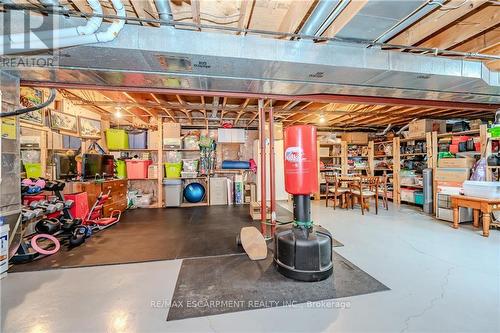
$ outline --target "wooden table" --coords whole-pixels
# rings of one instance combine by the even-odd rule
[[[490,199],[474,197],[459,195],[451,195],[451,206],[453,210],[453,228],[458,229],[459,211],[459,207],[469,208],[473,209],[473,223],[474,227],[479,228],[479,215],[481,211],[483,214],[482,220],[483,234],[484,238],[489,236],[489,230],[491,219],[490,214],[494,211],[500,210],[500,199]]]

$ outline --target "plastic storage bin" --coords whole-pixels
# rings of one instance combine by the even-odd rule
[[[41,164],[39,163],[23,163],[26,171],[26,174],[27,178],[38,178],[42,176]]]
[[[473,181],[464,181],[463,186],[464,191],[464,195],[469,196],[482,198],[493,199],[500,199],[500,182]]]
[[[182,171],[189,172],[197,172],[198,168],[198,160],[196,159],[182,159]]]
[[[148,178],[148,166],[153,163],[152,162],[151,160],[126,160],[127,178],[130,179],[143,179]]]
[[[117,178],[122,179],[128,178],[127,177],[127,173],[126,162],[123,160],[116,160],[116,174]]]
[[[147,131],[129,131],[128,134],[128,144],[130,149],[146,149],[148,140],[147,139]]]
[[[164,199],[165,207],[177,207],[181,205],[182,199],[182,181],[173,179],[164,179],[163,182],[163,195]]]
[[[106,129],[106,143],[108,147],[108,149],[113,150],[128,149],[129,147],[128,136],[125,130],[119,129]]]
[[[165,167],[165,170],[166,178],[180,178],[181,176],[182,166],[182,162],[177,162],[179,163],[164,163]]]
[[[414,200],[415,204],[422,205],[424,204],[424,196],[422,191],[415,191],[414,194]]]

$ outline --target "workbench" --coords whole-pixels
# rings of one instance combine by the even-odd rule
[[[453,228],[458,229],[459,225],[458,221],[459,219],[459,207],[469,208],[473,209],[473,226],[477,228],[479,227],[479,216],[482,212],[482,220],[483,236],[488,238],[491,219],[490,214],[494,211],[500,210],[500,199],[488,199],[484,198],[474,197],[459,195],[451,195],[451,206],[453,210]]]

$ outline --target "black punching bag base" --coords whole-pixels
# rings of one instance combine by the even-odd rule
[[[333,271],[332,253],[333,239],[329,231],[319,226],[314,226],[310,228],[299,227],[291,225],[287,225],[277,229],[274,235],[274,262],[279,272],[286,277],[296,280],[310,282],[323,280],[332,275]]]

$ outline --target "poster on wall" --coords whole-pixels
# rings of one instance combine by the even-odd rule
[[[100,139],[101,137],[101,122],[100,120],[92,119],[84,117],[78,116],[79,122],[79,131],[80,137],[85,138],[96,139]]]
[[[42,90],[29,87],[20,87],[20,105],[23,107],[32,107],[39,104],[43,102],[43,92]],[[19,119],[22,121],[31,123],[36,124],[41,126],[44,125],[44,109],[40,109],[32,112],[25,113],[19,116]]]
[[[68,132],[77,133],[78,129],[77,117],[73,115],[55,111],[53,110],[49,110],[50,118],[50,125],[51,129],[64,131]]]

